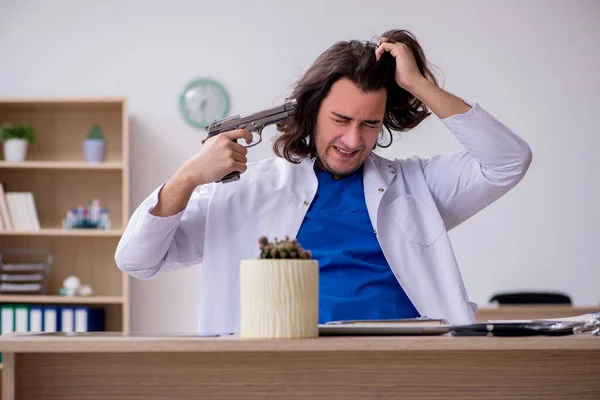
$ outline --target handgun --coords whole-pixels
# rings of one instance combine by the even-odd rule
[[[253,134],[257,134],[260,139],[256,142],[253,140],[251,144],[241,144],[248,148],[259,144],[262,140],[262,131],[266,126],[284,121],[294,115],[297,103],[295,99],[289,99],[277,106],[243,116],[237,115],[214,121],[205,129],[208,131],[208,138],[212,137],[224,132],[240,129],[245,129],[249,131]],[[216,182],[226,183],[239,180],[240,176],[238,171],[233,171]]]

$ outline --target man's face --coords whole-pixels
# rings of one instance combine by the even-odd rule
[[[334,176],[339,177],[350,175],[362,165],[375,145],[381,130],[386,103],[387,93],[385,89],[371,92],[364,92],[350,80],[346,78],[342,78],[334,83],[326,98],[322,101],[317,120],[315,139],[318,160],[322,167],[330,171]]]

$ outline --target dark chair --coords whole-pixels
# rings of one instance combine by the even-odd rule
[[[500,293],[495,295],[490,299],[490,303],[497,302],[500,306],[511,305],[541,305],[539,304],[548,305],[571,305],[572,303],[570,297],[561,293],[539,292],[517,292],[513,293]]]

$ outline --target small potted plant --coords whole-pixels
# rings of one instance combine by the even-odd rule
[[[105,143],[103,133],[101,128],[98,124],[94,124],[91,128],[86,139],[83,144],[83,148],[84,160],[87,162],[103,162],[105,155]]]
[[[25,124],[18,124],[4,123],[0,129],[0,136],[4,144],[4,157],[6,161],[20,162],[25,160],[27,155],[28,145],[34,143],[36,139],[36,136],[33,128]]]
[[[311,259],[311,253],[303,249],[295,239],[291,241],[287,235],[284,240],[269,242],[266,236],[259,238],[260,258],[242,260],[240,266],[240,300],[241,334],[242,338],[269,339],[318,338],[319,274],[319,265],[317,260]]]

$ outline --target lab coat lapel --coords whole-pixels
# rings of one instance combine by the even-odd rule
[[[283,228],[290,237],[296,237],[300,229],[306,213],[316,194],[318,186],[318,180],[314,171],[314,166],[315,158],[303,158],[299,164],[295,164],[284,160],[279,160],[285,171],[282,175],[282,178],[286,183],[288,197],[286,203],[281,205],[281,210],[286,209],[284,213],[285,218],[277,219],[273,221],[279,228]]]
[[[363,183],[366,206],[371,220],[374,227],[377,227],[377,215],[381,200],[387,191],[389,186],[396,176],[392,163],[386,162],[373,153],[371,153],[364,163],[363,178]]]
[[[311,158],[303,158],[300,163],[299,168],[295,168],[295,175],[293,181],[301,184],[296,184],[292,189],[298,197],[304,201],[311,203],[316,193],[318,186],[318,180],[314,171],[314,164],[317,158],[313,157]]]

